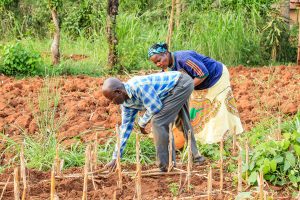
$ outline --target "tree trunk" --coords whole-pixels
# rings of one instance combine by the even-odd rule
[[[169,49],[171,49],[171,40],[173,31],[174,19],[174,14],[175,4],[175,0],[172,0],[172,5],[170,17],[168,29],[168,33],[166,42],[168,45]]]
[[[287,24],[289,24],[290,18],[290,0],[281,0],[280,3],[280,11],[285,20]]]
[[[176,28],[178,28],[180,23],[180,19],[181,9],[181,4],[180,0],[176,0]]]
[[[59,64],[60,60],[60,53],[59,49],[60,41],[60,32],[59,23],[58,14],[56,9],[52,9],[51,12],[53,21],[55,28],[55,30],[53,40],[51,47],[52,57],[52,64],[55,65]]]
[[[108,42],[109,46],[108,63],[108,67],[109,69],[113,69],[116,65],[118,61],[117,52],[116,48],[118,43],[117,37],[116,34],[116,18],[118,14],[118,10],[119,2],[118,0],[108,0],[108,4],[107,13],[108,14],[107,21],[107,26]]]

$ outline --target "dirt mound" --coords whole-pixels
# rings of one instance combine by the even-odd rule
[[[114,128],[115,124],[120,121],[119,106],[111,105],[101,93],[101,87],[103,80],[99,78],[93,78],[85,76],[79,76],[75,77],[68,77],[58,78],[60,79],[58,84],[61,89],[60,99],[57,113],[62,113],[67,122],[63,124],[58,133],[58,140],[65,140],[70,139],[76,136],[81,135],[80,139],[84,141],[91,139],[89,136],[93,135],[100,130],[105,129],[104,134],[102,130],[98,137],[101,137],[109,135],[110,129]],[[31,78],[18,80],[4,76],[0,76],[0,96],[2,97],[0,100],[0,130],[9,136],[18,135],[25,131],[30,134],[33,134],[37,131],[39,131],[37,122],[34,113],[36,113],[40,110],[42,105],[39,105],[39,93],[43,85],[43,79],[39,78]],[[56,119],[57,123],[62,122],[57,114]]]
[[[288,67],[286,66],[255,68],[248,68],[240,66],[229,69],[231,76],[231,81],[234,94],[237,100],[238,107],[243,124],[247,130],[260,120],[266,117],[276,117],[280,114],[295,114],[300,108],[300,67]],[[94,138],[95,133],[98,133],[100,141],[105,142],[107,136],[110,136],[115,124],[121,120],[119,107],[108,102],[101,93],[101,87],[103,83],[103,78],[95,78],[84,76],[69,76],[59,78],[59,88],[61,88],[61,94],[57,112],[61,113],[66,117],[67,121],[60,129],[58,133],[58,138],[68,144],[76,137],[85,142]],[[1,75],[0,80],[0,129],[8,136],[19,135],[23,131],[33,134],[39,130],[37,122],[33,114],[39,110],[38,102],[39,92],[44,83],[42,78],[29,78],[19,80]],[[59,115],[57,114],[56,118],[59,123]],[[103,132],[102,128],[106,129]]]
[[[300,66],[291,67],[293,66],[264,67],[262,68],[248,68],[240,66],[241,67],[230,68],[231,80],[232,86],[237,102],[241,118],[246,130],[249,130],[254,124],[262,119],[270,117],[282,117],[285,115],[294,115],[300,108]]]

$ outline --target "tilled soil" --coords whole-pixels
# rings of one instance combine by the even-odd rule
[[[284,115],[294,115],[300,108],[300,66],[285,66],[254,68],[248,68],[240,66],[230,68],[231,80],[234,95],[236,99],[242,122],[247,131],[257,122],[267,117],[277,117]],[[56,122],[60,122],[58,112],[67,120],[58,131],[58,139],[64,140],[66,144],[71,144],[74,137],[80,138],[83,142],[91,140],[96,131],[99,135],[99,139],[103,139],[110,134],[110,130],[114,128],[115,124],[121,120],[119,107],[108,102],[101,93],[101,88],[104,78],[96,78],[85,76],[69,76],[58,78],[58,86],[61,90],[60,99],[56,116]],[[2,75],[0,79],[0,130],[11,137],[18,135],[25,131],[30,134],[33,134],[39,130],[33,113],[37,113],[41,110],[41,106],[38,106],[38,101],[44,81],[42,78],[28,78],[20,80]],[[105,131],[98,131],[104,126]]]
[[[243,125],[247,131],[261,120],[270,117],[282,117],[286,115],[294,115],[300,108],[300,66],[284,66],[253,68],[240,67],[229,68],[233,91],[235,96]],[[66,147],[79,139],[83,142],[92,141],[97,132],[100,143],[105,143],[108,137],[112,136],[112,131],[116,124],[121,122],[119,107],[108,102],[101,93],[101,88],[104,78],[96,78],[84,76],[67,76],[57,78],[58,82],[56,89],[60,90],[60,98],[55,117],[57,125],[61,116],[67,119],[56,134],[58,138]],[[4,134],[17,141],[21,138],[24,133],[35,134],[39,131],[35,114],[40,113],[42,105],[38,106],[39,98],[42,94],[41,89],[45,80],[41,78],[28,78],[20,80],[1,75],[0,80],[0,129]],[[128,177],[124,177],[124,189],[121,193],[116,187],[117,176],[113,176],[106,179],[102,178],[98,180],[96,191],[90,181],[88,187],[88,199],[113,199],[114,191],[119,199],[134,199],[134,180]],[[180,175],[165,178],[155,177],[145,177],[142,182],[143,194],[143,199],[173,199],[169,184],[180,182]],[[50,190],[50,173],[30,170],[29,174],[30,184],[29,194],[31,199],[42,199],[49,198]],[[64,179],[57,182],[56,190],[60,199],[80,199],[82,194],[82,179]],[[193,188],[192,193],[188,194],[183,189],[182,196],[194,196],[194,199],[207,199],[198,196],[206,191],[207,179],[193,176],[192,184]],[[231,192],[215,196],[214,199],[227,199],[236,195],[231,175],[227,174],[227,181],[225,181],[225,190]],[[9,184],[3,199],[13,199],[13,185]],[[0,183],[6,181],[11,171],[8,171],[0,176]],[[5,164],[9,158],[4,155],[1,159],[0,164]],[[82,171],[81,169],[69,169],[66,174]],[[5,141],[0,140],[0,151],[5,147]],[[218,188],[218,181],[213,181],[214,188]],[[284,194],[287,200],[291,196]],[[213,180],[218,180],[217,173]]]
[[[187,192],[186,174],[176,175],[142,176],[141,186],[142,194],[142,199],[148,200],[159,199],[172,199],[176,196],[181,197],[178,199],[193,199],[198,200],[203,199],[207,199],[207,189],[208,185],[207,180],[208,165],[204,166],[194,166],[192,171],[199,171],[199,173],[191,175],[191,179],[190,192]],[[113,174],[107,178],[99,177],[98,178],[96,173],[94,179],[95,189],[91,179],[88,182],[88,190],[87,195],[88,199],[122,199],[127,200],[136,199],[135,192],[135,180],[134,176],[124,175],[122,180],[123,184],[123,190],[121,191],[117,186],[118,177],[117,174]],[[56,178],[56,193],[59,199],[69,200],[82,199],[83,191],[83,178],[67,178],[68,175],[76,173],[77,174],[82,172],[82,169],[76,168],[69,169],[64,172],[65,178],[60,179]],[[27,198],[35,200],[46,199],[50,199],[50,172],[41,172],[33,170],[27,172],[28,176],[27,181],[28,183]],[[229,199],[234,199],[238,193],[236,190],[236,180],[234,181],[235,174],[224,173],[223,192],[220,194],[220,186],[219,171],[217,168],[212,171],[212,198],[216,200]],[[4,184],[11,175],[10,181],[3,195],[3,199],[10,200],[14,200],[14,188],[12,174],[11,176],[12,170],[7,170],[5,174],[0,175],[0,180],[2,180],[0,187],[2,189]],[[268,186],[264,188],[266,194],[273,197],[275,199],[292,199],[288,191],[282,187]],[[258,193],[256,188],[251,188],[243,184],[243,188],[250,192],[253,197],[258,197]],[[128,165],[122,169],[126,171],[134,170],[134,165]],[[23,187],[22,182],[21,183],[21,195]]]

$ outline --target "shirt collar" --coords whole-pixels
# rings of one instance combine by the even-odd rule
[[[177,69],[176,68],[176,61],[175,52],[170,52],[171,54],[172,62],[172,66],[170,68],[173,70]]]
[[[132,98],[132,95],[130,87],[127,83],[124,83],[124,86],[126,91],[129,98]]]

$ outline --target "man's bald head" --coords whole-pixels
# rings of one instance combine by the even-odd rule
[[[118,89],[122,88],[123,84],[119,79],[112,77],[107,79],[106,79],[103,84],[102,89],[104,91],[108,91],[106,92],[113,91],[116,89]]]
[[[103,84],[102,89],[103,95],[108,99],[112,101],[117,104],[122,104],[128,97],[128,96],[123,83],[118,79],[113,77],[106,79]]]

